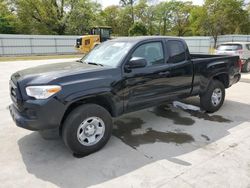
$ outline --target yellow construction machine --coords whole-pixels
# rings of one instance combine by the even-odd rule
[[[99,45],[100,43],[110,39],[112,31],[112,28],[108,26],[98,26],[92,28],[89,35],[85,35],[78,38],[77,38],[76,42],[76,46],[75,46],[80,53],[87,53],[92,50],[95,46]]]

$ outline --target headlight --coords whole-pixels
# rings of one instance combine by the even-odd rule
[[[48,85],[46,86],[30,86],[26,87],[26,92],[28,96],[33,97],[37,99],[46,99],[53,95],[57,93],[61,90],[61,86],[55,85]]]

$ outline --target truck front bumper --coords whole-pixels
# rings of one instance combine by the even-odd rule
[[[24,128],[30,130],[36,131],[41,130],[54,129],[59,127],[65,111],[65,106],[61,103],[55,99],[50,99],[49,101],[47,100],[31,100],[24,102],[22,106],[22,110],[18,109],[16,105],[12,104],[9,106],[9,110],[12,117],[12,118],[18,127]]]
[[[36,128],[37,123],[36,120],[29,119],[22,115],[21,114],[12,103],[9,107],[9,110],[13,120],[18,127],[20,127],[30,130],[39,130]]]

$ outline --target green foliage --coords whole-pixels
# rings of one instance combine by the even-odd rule
[[[102,17],[104,22],[104,25],[111,26],[112,28],[112,32],[116,34],[120,33],[119,32],[119,22],[120,18],[119,17],[119,13],[120,11],[118,6],[112,6],[105,8],[101,14]]]
[[[21,22],[22,27],[21,30],[26,33],[35,34],[65,34],[66,24],[66,15],[64,10],[65,2],[64,0],[60,0],[60,2],[55,0],[15,0],[15,5],[17,8],[17,14]]]
[[[75,2],[73,3],[75,4],[71,4],[72,7],[69,13],[68,11],[68,17],[66,21],[66,33],[69,34],[77,35],[78,34],[82,35],[88,33],[89,33],[91,27],[99,25],[104,25],[104,21],[101,16],[101,8],[100,4],[87,0],[79,0]]]
[[[190,30],[191,30],[193,35],[204,36],[209,35],[209,33],[206,29],[206,23],[207,25],[205,18],[207,16],[205,8],[200,6],[194,6],[190,13]]]
[[[147,34],[152,35],[166,35],[189,36],[187,35],[213,36],[215,43],[219,34],[250,34],[250,4],[247,8],[244,4],[244,0],[205,0],[203,7],[193,5],[191,1],[172,0],[168,1],[161,1],[157,4],[152,4],[153,0],[120,0],[120,6],[113,6],[107,7],[102,11],[101,6],[94,0],[4,0],[0,0],[0,33],[14,33],[37,34],[59,34],[82,35],[88,33],[92,26],[102,25],[111,26],[114,35],[118,36],[137,35],[143,35]]]
[[[190,22],[189,18],[192,7],[192,6],[191,2],[187,2],[177,1],[171,0],[173,1],[167,2],[165,13],[167,18],[170,25],[170,29],[172,34],[179,36],[184,36],[190,29]]]
[[[136,0],[120,0],[120,4],[124,7],[128,7],[126,8],[129,9],[129,13],[132,21],[133,24],[135,20],[134,13],[135,15],[134,10],[134,4],[138,1]]]
[[[9,10],[8,5],[5,1],[1,0],[0,1],[0,33],[4,33],[9,34],[16,33],[17,31],[17,27],[18,21],[16,16]]]
[[[88,32],[90,27],[94,25],[100,21],[99,17],[95,17],[102,11],[100,5],[96,3],[89,0],[80,0],[76,1],[72,0],[15,0],[14,2],[17,9],[17,14],[22,24],[22,28],[21,29],[23,33],[38,34],[60,34],[58,35],[67,34],[82,34]]]
[[[141,22],[144,23],[149,35],[152,35],[156,33],[157,31],[155,21],[155,8],[154,6],[150,6],[147,4],[147,0],[140,0],[134,7],[135,12],[135,16],[136,20]]]
[[[129,36],[138,36],[147,35],[147,30],[145,25],[141,22],[135,22],[129,30]]]
[[[214,40],[214,46],[216,46],[218,35],[229,34],[234,34],[247,33],[249,30],[249,16],[246,10],[243,8],[244,4],[244,0],[206,0],[203,7],[197,7],[192,10],[191,15],[191,19],[190,19],[192,27],[193,34],[201,34],[213,36]]]

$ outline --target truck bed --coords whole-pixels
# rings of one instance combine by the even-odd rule
[[[238,62],[239,58],[239,56],[220,55],[200,54],[190,54],[191,59],[194,65],[194,66],[198,64],[202,63],[202,64],[198,66],[205,66],[206,63],[206,68],[209,68],[212,63],[214,67],[215,65],[217,68],[219,64],[221,68],[221,65],[225,66],[224,69],[226,66],[224,65],[229,63],[232,67]],[[217,61],[218,60],[220,61]]]
[[[227,80],[225,87],[227,88],[238,81],[240,78],[238,71],[239,73],[239,66],[237,66],[238,60],[239,62],[239,57],[237,56],[220,55],[198,54],[190,54],[191,59],[193,63],[194,76],[193,81],[193,89],[192,94],[196,94],[200,92],[205,88],[207,88],[207,87],[212,76],[220,74],[223,75],[220,79]]]

